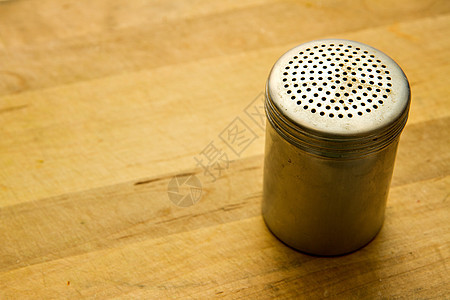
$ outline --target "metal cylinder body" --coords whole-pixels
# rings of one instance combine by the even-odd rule
[[[272,70],[267,83],[265,107],[267,118],[264,175],[263,217],[270,230],[282,241],[295,249],[315,255],[340,255],[359,249],[373,239],[383,224],[385,208],[400,134],[406,122],[409,109],[410,96],[408,83],[401,69],[389,58],[377,50],[361,43],[343,40],[322,40],[303,44],[289,51],[279,59]]]

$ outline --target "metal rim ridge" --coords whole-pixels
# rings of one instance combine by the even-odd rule
[[[266,84],[265,99],[265,111],[268,120],[276,132],[288,142],[296,147],[316,156],[331,158],[351,159],[369,155],[385,148],[400,135],[407,121],[409,110],[410,94],[406,108],[401,115],[387,126],[377,131],[372,132],[359,136],[331,135],[327,135],[322,132],[318,132],[294,123],[281,113],[277,108],[271,98]]]

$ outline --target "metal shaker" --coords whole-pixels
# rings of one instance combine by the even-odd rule
[[[361,248],[372,240],[381,228],[400,135],[407,121],[410,103],[410,90],[408,80],[399,66],[384,53],[367,45],[354,41],[334,39],[312,41],[298,46],[283,54],[272,68],[266,85],[265,110],[267,119],[264,169],[263,202],[262,208],[264,220],[271,232],[287,245],[306,253],[329,256],[345,254]]]

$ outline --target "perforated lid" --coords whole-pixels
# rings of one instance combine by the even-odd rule
[[[300,45],[288,51],[276,62],[270,74],[267,86],[267,94],[279,112],[295,124],[308,130],[327,136],[358,136],[382,130],[388,127],[406,113],[409,107],[410,91],[407,79],[400,67],[390,58],[382,52],[367,45],[354,41],[335,39],[313,41]]]

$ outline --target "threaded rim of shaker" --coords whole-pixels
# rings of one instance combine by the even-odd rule
[[[272,126],[286,141],[303,150],[317,156],[333,158],[355,158],[371,154],[377,152],[391,144],[401,133],[406,123],[408,116],[408,111],[406,111],[401,118],[383,131],[376,134],[372,134],[364,136],[354,137],[340,137],[329,138],[315,134],[300,127],[278,112],[266,91],[265,109],[267,118]]]

